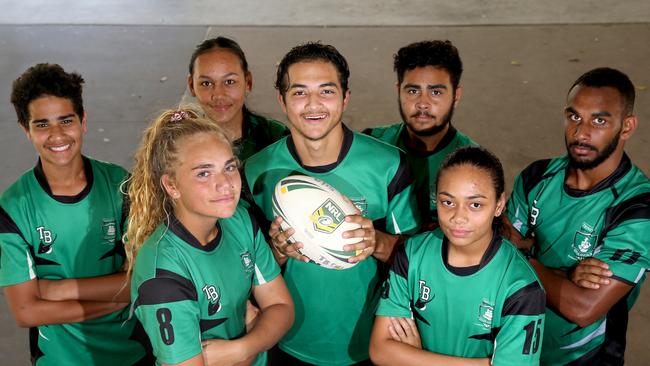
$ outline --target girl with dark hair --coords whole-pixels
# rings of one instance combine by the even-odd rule
[[[235,153],[242,162],[255,153],[286,135],[288,131],[284,125],[277,121],[260,116],[249,111],[245,104],[246,97],[252,89],[253,78],[244,53],[238,43],[231,39],[224,37],[218,37],[204,41],[198,45],[191,57],[189,66],[188,85],[190,92],[197,100],[207,117],[221,126],[233,144]]]
[[[464,147],[450,154],[442,165],[437,178],[437,203],[440,229],[414,236],[396,250],[391,270],[378,308],[370,346],[370,354],[374,363],[380,365],[415,364],[442,365],[538,365],[545,310],[545,294],[533,270],[514,246],[500,235],[497,225],[505,206],[503,169],[498,159],[491,153],[481,147]]]

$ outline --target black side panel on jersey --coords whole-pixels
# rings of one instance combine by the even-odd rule
[[[605,222],[600,237],[602,238],[610,231],[622,223],[628,220],[639,219],[650,219],[650,192],[635,196],[607,209],[605,215]]]
[[[247,207],[247,211],[249,215],[251,221],[253,233],[255,237],[257,235],[259,230],[260,230],[260,227],[256,218],[255,213],[254,207],[257,207],[255,206],[250,206],[252,207]]]
[[[22,238],[22,234],[17,226],[13,220],[5,210],[0,205],[0,233],[11,233],[20,235]]]
[[[408,279],[409,261],[405,249],[405,245],[399,245],[396,250],[393,259],[391,270],[397,274],[405,279]]]
[[[204,332],[213,328],[225,322],[229,318],[220,318],[216,319],[200,319],[199,323],[200,331]]]
[[[515,292],[506,299],[503,306],[502,317],[510,315],[537,315],[544,314],[545,310],[545,293],[537,281],[534,281]]]
[[[398,194],[411,185],[413,181],[409,164],[404,153],[400,151],[400,161],[398,169],[395,174],[388,186],[388,201],[390,201]]]
[[[39,335],[39,331],[37,327],[30,327],[29,330],[29,338],[30,354],[31,362],[34,366],[38,359],[44,356],[44,354],[40,348],[38,344],[39,339],[42,339]]]
[[[134,309],[141,305],[149,305],[165,303],[186,300],[198,301],[198,296],[195,287],[190,280],[175,273],[164,269],[156,269],[156,277],[150,279],[142,283],[138,289],[138,297],[134,305]]]
[[[526,198],[535,186],[542,180],[550,162],[551,162],[551,159],[545,159],[536,161],[531,164],[521,172],[521,177]]]

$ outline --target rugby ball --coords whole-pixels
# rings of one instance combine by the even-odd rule
[[[295,231],[289,241],[293,243],[300,242],[304,246],[298,251],[303,255],[309,258],[311,262],[326,268],[340,270],[352,267],[357,263],[347,262],[348,258],[358,255],[362,251],[344,251],[342,246],[359,242],[362,238],[343,238],[342,233],[349,230],[359,229],[360,225],[343,221],[345,216],[359,213],[356,207],[340,193],[330,185],[319,179],[302,175],[293,175],[282,179],[276,184],[272,199],[273,212],[275,217],[283,217],[282,231],[292,227]]]

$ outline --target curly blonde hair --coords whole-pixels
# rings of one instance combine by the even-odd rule
[[[232,144],[222,129],[216,124],[201,116],[197,108],[192,106],[174,110],[166,110],[159,115],[144,132],[142,141],[135,155],[132,174],[128,181],[128,193],[130,204],[128,227],[126,234],[125,249],[128,262],[127,272],[130,273],[133,268],[136,256],[141,246],[163,220],[169,220],[169,215],[173,210],[172,202],[162,185],[161,178],[166,174],[173,177],[175,168],[178,161],[178,145],[181,140],[199,133],[212,133],[232,149]]]

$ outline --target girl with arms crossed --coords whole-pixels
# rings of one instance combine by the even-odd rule
[[[538,365],[544,318],[545,295],[536,275],[524,258],[511,243],[501,237],[496,224],[505,206],[503,169],[497,158],[487,150],[477,147],[464,147],[450,154],[442,165],[437,178],[437,203],[440,228],[413,237],[396,250],[393,264],[378,309],[370,346],[371,359],[379,365]]]
[[[169,111],[162,114],[145,132],[143,140],[135,158],[135,165],[129,187],[130,207],[127,254],[133,264],[132,287],[133,310],[142,323],[151,341],[158,364],[201,365],[232,365],[265,364],[265,354],[259,355],[277,342],[293,323],[293,304],[276,263],[253,216],[238,204],[241,188],[241,179],[229,140],[216,124],[201,118],[192,110]],[[246,302],[251,292],[262,310],[253,328],[247,334],[245,324]]]

